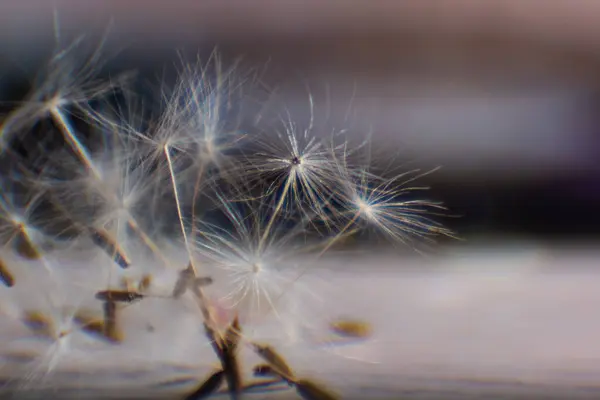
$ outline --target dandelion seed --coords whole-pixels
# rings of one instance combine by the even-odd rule
[[[264,233],[267,223],[261,216],[260,206],[254,202],[232,203],[222,194],[217,193],[216,197],[221,206],[226,223],[217,225],[204,221],[200,221],[194,250],[207,268],[213,271],[210,275],[215,277],[217,282],[222,284],[219,289],[227,293],[219,299],[226,307],[239,313],[244,320],[253,319],[273,313],[280,316],[273,300],[287,283],[295,266],[292,255],[299,247],[294,241],[303,237],[305,231],[303,224],[293,224],[272,229],[270,235],[265,238]],[[224,275],[222,279],[218,279],[220,275]]]
[[[139,130],[144,128],[146,124],[136,120],[141,118],[133,104],[126,110],[118,110],[117,117],[113,118],[106,117],[100,128],[105,145],[94,156],[95,164],[99,166],[101,174],[100,179],[94,175],[82,177],[87,193],[93,193],[100,198],[100,216],[94,224],[102,226],[118,226],[120,230],[130,229],[143,241],[144,245],[148,248],[168,266],[168,261],[163,258],[157,245],[147,232],[149,228],[157,225],[158,214],[147,212],[155,209],[155,192],[157,187],[163,184],[160,172],[152,161],[146,158],[145,149],[138,141]],[[121,241],[125,241],[126,235],[119,231],[117,235]]]
[[[224,381],[224,370],[219,370],[210,375],[208,379],[198,386],[196,390],[186,397],[186,400],[197,400],[202,399],[208,397],[216,392],[221,385]]]
[[[118,343],[122,342],[123,336],[118,323],[117,314],[117,310],[116,301],[108,300],[103,303],[104,320],[103,331],[104,337],[113,342]]]
[[[377,176],[365,169],[359,174],[354,171],[348,171],[341,161],[340,166],[340,175],[345,178],[341,181],[342,205],[346,221],[335,237],[328,242],[322,251],[322,254],[346,234],[365,229],[372,229],[388,237],[394,242],[411,245],[416,244],[417,239],[432,241],[433,237],[443,235],[452,237],[452,232],[433,220],[432,216],[442,214],[446,209],[441,203],[422,199],[411,199],[413,192],[426,188],[420,187],[406,186],[410,183],[434,171],[428,171],[424,173],[417,171],[409,171],[388,179]]]
[[[52,273],[52,269],[49,263],[43,255],[42,245],[49,242],[49,238],[44,235],[34,223],[34,214],[41,203],[41,199],[44,193],[38,192],[31,193],[31,190],[24,191],[16,185],[13,178],[9,177],[2,180],[2,190],[0,190],[0,244],[5,245],[10,244],[15,253],[28,260],[40,260],[46,270]]]
[[[168,167],[170,180],[176,207],[179,224],[184,241],[185,248],[189,259],[189,265],[188,267],[195,278],[197,276],[197,272],[194,266],[192,250],[184,220],[178,188],[177,181],[172,160],[170,147],[166,145],[163,150]],[[193,286],[197,301],[205,323],[213,327],[216,326],[216,320],[213,309],[210,304],[201,286]],[[178,292],[174,290],[174,295]]]
[[[228,151],[235,149],[240,141],[244,139],[245,135],[240,133],[238,126],[238,119],[233,113],[237,111],[232,101],[234,97],[240,95],[241,85],[247,81],[238,73],[235,65],[225,71],[217,51],[213,53],[207,63],[188,66],[180,76],[175,98],[181,104],[185,104],[184,108],[188,123],[186,135],[192,145],[190,154],[198,171],[194,174],[202,178],[206,169],[212,167],[223,171],[229,164]]]
[[[284,358],[275,351],[271,346],[267,345],[258,344],[254,344],[253,346],[256,352],[266,361],[273,367],[277,374],[281,375],[286,378],[290,380],[294,378],[294,374],[291,368],[287,363]]]
[[[127,268],[132,262],[130,255],[137,249],[129,244],[139,243],[151,250],[166,266],[170,266],[158,246],[146,231],[142,216],[151,221],[153,217],[147,213],[152,186],[156,183],[148,166],[138,160],[138,150],[126,136],[122,136],[116,127],[102,127],[97,130],[102,134],[102,147],[90,153],[90,159],[96,167],[94,174],[87,169],[81,170],[76,161],[69,167],[77,172],[76,178],[66,180],[49,176],[44,178],[43,183],[53,195],[56,201],[63,209],[64,214],[70,215],[74,224],[81,226],[81,230],[87,233],[94,244],[105,251],[122,268]],[[72,205],[69,209],[65,209],[65,205]]]
[[[118,265],[122,268],[127,268],[132,263],[120,246],[106,231],[89,228],[90,233],[90,237],[93,243],[104,250],[114,261]]]
[[[116,90],[123,85],[124,79],[114,79],[108,82],[97,78],[97,72],[103,65],[102,52],[106,36],[100,43],[86,58],[81,56],[88,50],[84,48],[86,42],[84,36],[80,36],[66,45],[60,42],[58,33],[60,29],[57,18],[55,29],[57,35],[56,48],[45,70],[39,74],[33,85],[33,90],[21,107],[7,117],[0,127],[0,139],[4,147],[13,135],[28,128],[36,122],[50,117],[61,132],[69,145],[87,167],[94,170],[94,165],[89,162],[89,155],[85,147],[79,138],[70,120],[71,113],[76,110],[89,118],[94,118],[90,103]]]
[[[228,386],[228,391],[232,399],[237,399],[242,390],[242,381],[241,372],[237,355],[237,339],[240,332],[237,317],[228,328],[225,337],[217,336],[215,331],[206,323],[204,323],[205,333],[213,349],[218,357],[222,367],[224,378]]]
[[[33,385],[40,386],[58,369],[65,358],[69,356],[72,350],[72,338],[74,330],[74,314],[71,309],[74,299],[67,287],[60,286],[44,292],[39,300],[43,301],[41,309],[26,311],[22,317],[22,321],[32,332],[38,340],[43,339],[44,348],[42,354],[36,357],[28,364],[26,372],[21,380],[20,388],[25,389]],[[31,293],[32,297],[39,293]],[[22,339],[32,341],[26,337]]]
[[[13,287],[15,283],[15,279],[4,260],[0,258],[0,280],[8,287]]]
[[[292,370],[283,357],[276,352],[273,347],[254,343],[252,345],[259,356],[269,363],[268,365],[260,365],[255,367],[253,371],[255,375],[263,376],[274,375],[278,376],[289,385],[294,387],[299,395],[306,400],[333,400],[338,399],[338,396],[313,380],[304,378],[296,378]]]
[[[243,177],[250,182],[261,181],[271,182],[262,195],[266,198],[271,198],[273,211],[269,222],[263,234],[267,237],[273,224],[281,219],[289,218],[290,213],[301,212],[311,214],[311,220],[316,215],[322,222],[329,223],[329,206],[336,196],[339,177],[336,161],[336,154],[348,147],[342,132],[337,132],[328,139],[320,132],[316,132],[312,116],[309,125],[305,128],[298,127],[289,114],[287,119],[281,119],[283,129],[275,131],[275,138],[268,134],[257,139],[250,149]],[[312,97],[309,97],[312,115],[314,106]]]
[[[229,152],[236,149],[240,141],[246,137],[238,129],[238,119],[233,100],[241,95],[241,85],[245,80],[234,67],[224,70],[218,52],[214,52],[206,63],[186,64],[179,74],[175,89],[170,93],[164,93],[165,103],[164,111],[152,128],[146,133],[131,131],[132,138],[136,139],[147,148],[148,159],[155,161],[162,159],[166,147],[179,154],[177,165],[179,175],[188,172],[186,179],[192,178],[197,182],[192,186],[194,194],[198,192],[200,182],[216,171],[227,171],[230,164]]]
[[[100,317],[91,312],[79,311],[74,315],[74,320],[80,327],[83,332],[90,334],[95,337],[99,337],[112,343],[120,343],[123,338],[122,332],[120,332],[115,324],[109,325],[107,326],[105,321],[107,317]],[[109,320],[112,318],[109,314]]]
[[[262,317],[273,314],[280,322],[288,320],[293,307],[302,302],[281,303],[281,299],[306,271],[296,256],[320,249],[316,257],[307,257],[309,266],[334,244],[358,230],[374,230],[397,242],[408,243],[450,233],[430,218],[442,205],[409,197],[416,188],[407,185],[422,174],[412,172],[389,179],[374,174],[369,166],[353,166],[350,158],[364,143],[351,150],[343,129],[326,132],[314,122],[314,100],[309,96],[311,116],[305,127],[286,114],[273,136],[243,130],[246,77],[224,67],[215,52],[207,64],[185,64],[172,91],[164,93],[159,118],[139,112],[137,98],[122,96],[127,105],[110,107],[100,100],[118,89],[122,83],[96,80],[97,69],[101,66],[99,50],[81,62],[76,61],[84,39],[79,39],[67,46],[60,46],[26,103],[2,121],[0,132],[5,157],[12,155],[7,145],[16,135],[42,121],[61,133],[68,149],[40,155],[34,162],[35,173],[7,173],[0,194],[0,244],[18,255],[22,265],[43,264],[51,273],[68,271],[64,278],[71,282],[76,271],[63,266],[73,261],[59,256],[54,264],[50,247],[58,242],[59,234],[46,232],[47,224],[36,214],[49,203],[85,243],[108,254],[112,260],[105,287],[86,291],[86,299],[102,301],[102,314],[87,312],[79,307],[57,307],[52,295],[46,299],[53,309],[29,312],[22,318],[37,342],[50,343],[25,379],[29,383],[56,370],[71,349],[76,331],[96,335],[113,344],[124,343],[121,310],[147,297],[178,298],[188,294],[200,308],[205,334],[223,368],[214,372],[187,398],[201,398],[217,393],[225,381],[229,396],[236,400],[247,389],[273,384],[288,385],[306,400],[334,400],[338,396],[311,379],[299,378],[286,360],[271,345],[248,340],[246,321],[257,322]],[[148,250],[165,268],[175,266],[178,275],[170,295],[152,296],[148,291],[158,285],[147,272],[146,258],[138,258],[141,249]],[[243,386],[240,344],[248,344],[267,364],[256,366],[253,374],[274,379],[252,385]],[[362,339],[371,336],[371,327],[358,319],[331,320],[329,330],[339,336]],[[173,230],[185,248],[185,260],[173,261],[164,251]],[[137,272],[140,281],[112,279],[114,264]],[[9,266],[0,259],[0,279],[8,288],[16,283]],[[35,191],[15,190],[13,182],[25,176],[29,182],[36,182]],[[310,227],[323,239],[314,247],[308,241]],[[93,128],[88,136],[77,130],[79,118]],[[143,320],[141,336],[160,327]],[[227,327],[219,319],[220,307],[228,309]],[[58,293],[72,302],[68,289]],[[37,290],[26,288],[27,301]]]
[[[39,252],[31,241],[28,235],[21,231],[16,234],[13,240],[15,250],[18,254],[27,259],[31,260],[35,260],[40,258],[41,256]]]
[[[351,319],[339,319],[331,322],[330,327],[331,330],[338,335],[346,337],[357,338],[365,338],[371,335],[372,332],[371,327],[367,322],[359,320]]]
[[[233,321],[228,328],[224,337],[224,342],[228,349],[232,351],[236,351],[239,343],[241,332],[242,332],[238,317],[236,316]]]
[[[446,209],[442,204],[428,200],[403,198],[415,191],[425,188],[406,186],[410,183],[436,170],[423,173],[416,171],[409,171],[387,179],[372,173],[366,167],[361,170],[348,166],[346,158],[336,159],[339,176],[338,186],[340,191],[338,207],[342,209],[335,213],[337,231],[330,239],[324,240],[316,257],[318,259],[342,239],[362,230],[372,229],[384,235],[395,243],[411,245],[414,250],[421,252],[416,246],[419,239],[423,242],[432,242],[434,237],[442,235],[454,237],[452,231],[445,228],[440,224],[432,219],[432,215],[439,215]],[[296,283],[308,270],[304,269],[292,279],[275,300],[275,304],[280,301],[292,284]]]
[[[243,384],[239,359],[237,355],[238,349],[238,343],[241,331],[238,318],[236,316],[227,331],[222,341],[222,355],[221,360],[225,374],[225,379],[227,382],[229,388],[229,392],[232,399],[236,399],[241,392]]]
[[[95,298],[106,302],[119,302],[130,303],[143,299],[144,295],[134,292],[119,290],[104,290],[96,293]]]
[[[179,272],[179,276],[174,287],[172,294],[173,298],[180,298],[191,286],[195,290],[198,288],[212,284],[213,282],[212,278],[208,277],[195,277],[191,264],[187,268]]]
[[[172,296],[176,299],[181,297],[186,291],[189,285],[189,281],[194,278],[194,274],[190,263],[186,269],[180,271],[179,276],[173,289]]]
[[[68,334],[62,334],[52,339],[52,343],[46,348],[43,354],[36,357],[32,361],[28,363],[27,370],[19,379],[21,383],[18,386],[18,390],[24,391],[29,389],[33,386],[39,387],[45,384],[51,378],[53,373],[59,368],[61,362],[70,349],[70,339]]]
[[[38,311],[31,311],[25,313],[23,320],[26,325],[35,333],[42,336],[47,337],[52,337],[54,330],[53,324],[51,318]]]

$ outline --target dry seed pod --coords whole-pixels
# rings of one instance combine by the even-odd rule
[[[126,254],[121,248],[117,242],[110,236],[108,232],[99,229],[89,228],[90,237],[94,244],[103,249],[113,260],[113,261],[123,269],[128,268],[131,263],[130,259],[128,258]]]
[[[4,260],[0,259],[0,279],[5,286],[9,287],[13,287],[15,283],[15,281],[14,277],[8,268],[8,267],[4,261]]]
[[[209,285],[213,283],[212,277],[195,277],[193,268],[191,262],[187,268],[180,271],[179,276],[177,280],[172,293],[172,297],[176,299],[181,297],[191,285],[194,290],[196,290],[201,287]]]
[[[104,319],[105,327],[109,325],[117,326],[116,325],[116,303],[113,301],[108,300],[104,302],[103,307]]]
[[[118,330],[116,325],[108,326],[105,324],[103,320],[94,320],[84,324],[83,323],[81,329],[85,332],[93,335],[98,336],[113,343],[118,343],[122,342],[123,338],[122,332]]]
[[[265,361],[269,362],[274,369],[276,373],[282,375],[282,377],[289,379],[293,379],[294,374],[290,366],[286,362],[283,357],[276,352],[271,346],[267,345],[254,344],[253,346],[258,355],[262,357]]]
[[[41,255],[37,247],[32,243],[30,239],[24,231],[20,231],[13,240],[13,244],[16,252],[24,258],[31,260],[35,260],[40,259]]]
[[[187,283],[178,279],[175,285],[172,293],[172,297],[176,299],[179,299],[185,292],[187,288]]]
[[[215,331],[211,328],[210,328],[208,324],[204,323],[204,328],[205,334],[214,350],[217,355],[222,363],[224,362],[224,346],[220,339],[215,335]]]
[[[228,387],[228,391],[233,399],[235,398],[241,393],[243,384],[242,385],[242,381],[241,372],[237,355],[236,351],[225,346],[224,345],[221,361],[223,368]]]
[[[81,309],[83,310],[79,310],[75,313],[73,317],[73,321],[77,323],[77,324],[84,325],[94,320],[98,320],[100,318],[95,318],[93,312],[89,310]]]
[[[304,399],[309,400],[338,400],[339,398],[337,395],[324,388],[323,386],[313,381],[306,379],[300,379],[294,382],[297,393]]]
[[[239,341],[241,332],[241,328],[239,324],[239,320],[238,316],[236,316],[226,331],[224,338],[225,345],[228,351],[235,352],[237,348]]]
[[[106,301],[127,303],[131,303],[140,300],[145,296],[142,294],[125,290],[104,290],[96,293],[95,297],[99,300]]]
[[[153,278],[151,274],[145,274],[139,282],[138,284],[138,288],[137,288],[139,292],[144,292],[148,290],[152,283]]]
[[[193,279],[194,273],[191,263],[190,263],[187,268],[180,271],[179,275],[172,293],[172,297],[176,299],[181,297],[186,291],[189,284],[190,279]]]
[[[189,400],[197,400],[209,397],[210,396],[215,393],[222,384],[224,380],[224,370],[220,370],[215,372],[208,378],[193,392],[184,399]]]
[[[52,337],[53,327],[52,321],[49,317],[38,311],[27,311],[22,321],[36,334],[47,337]]]
[[[117,309],[115,301],[106,301],[103,308],[104,312],[104,328],[103,333],[104,337],[113,342],[120,342],[123,340],[123,336],[119,329],[118,325],[117,316]]]
[[[104,336],[105,332],[104,322],[101,320],[95,320],[87,323],[83,326],[82,327],[83,330],[87,332],[99,335]]]
[[[81,311],[76,313],[74,317],[74,321],[80,325],[82,330],[87,333],[101,336],[106,339],[105,334],[104,322],[103,318],[94,317],[91,313]]]
[[[226,380],[228,388],[228,392],[232,398],[238,398],[243,388],[241,372],[237,355],[237,346],[239,339],[239,322],[236,317],[232,322],[225,335],[226,337],[222,339],[216,336],[214,330],[205,323],[204,325],[205,333],[209,340],[222,365],[224,377]]]
[[[330,330],[336,334],[340,336],[348,337],[353,338],[365,338],[369,337],[372,333],[371,326],[367,322],[355,319],[340,319],[330,323]]]
[[[237,357],[237,354],[234,352],[226,352],[223,365],[224,367],[224,372],[228,387],[231,398],[237,398],[242,391],[243,386],[241,374]]]
[[[291,379],[284,376],[279,377],[290,386],[294,386],[301,397],[307,400],[335,400],[339,398],[336,395],[323,387],[322,385],[307,379]],[[278,371],[271,366],[265,364],[261,364],[254,367],[253,372],[254,376],[266,377],[271,376],[277,376],[279,375]],[[273,383],[277,383],[277,379],[271,382]]]
[[[223,372],[228,388],[228,392],[232,399],[237,399],[241,393],[243,388],[241,372],[237,355],[237,346],[239,338],[239,322],[236,317],[232,322],[226,334],[227,338],[216,337],[216,333],[208,324],[204,323],[205,333],[220,361],[223,368]]]

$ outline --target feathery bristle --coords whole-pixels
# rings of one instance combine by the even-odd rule
[[[27,100],[3,119],[0,128],[1,154],[8,167],[2,167],[0,195],[0,294],[10,300],[1,310],[19,324],[16,343],[34,342],[31,361],[25,363],[22,389],[44,384],[57,371],[93,370],[102,359],[104,368],[128,368],[140,359],[157,363],[154,352],[167,347],[174,360],[185,359],[189,371],[201,366],[209,374],[191,397],[215,393],[225,383],[232,398],[238,398],[245,388],[239,362],[242,351],[252,349],[270,365],[255,369],[257,375],[267,375],[291,386],[305,399],[336,398],[332,393],[292,370],[292,365],[263,340],[258,345],[252,336],[275,317],[287,336],[291,318],[297,326],[311,324],[316,317],[298,312],[317,291],[316,283],[305,284],[299,280],[334,245],[353,232],[377,231],[396,243],[413,244],[451,233],[432,218],[446,209],[439,203],[413,197],[416,188],[408,184],[424,175],[415,170],[389,178],[372,171],[369,162],[362,164],[350,159],[365,147],[366,140],[352,147],[344,129],[326,129],[315,122],[315,100],[309,95],[310,119],[303,124],[288,111],[274,124],[248,123],[245,107],[256,89],[252,74],[242,72],[237,63],[230,69],[216,52],[206,63],[184,63],[173,88],[163,90],[161,101],[151,101],[151,112],[135,93],[119,93],[123,81],[96,79],[103,60],[99,48],[80,60],[84,41],[82,37],[65,46],[61,42]],[[16,150],[15,138],[21,138],[19,146],[29,146],[28,131],[38,127],[62,141],[57,150],[43,141],[31,152]],[[364,339],[370,338],[371,328],[350,319],[329,326],[338,334]],[[222,369],[215,371],[212,362],[190,350],[194,344],[213,349]],[[114,348],[126,360],[115,367]]]

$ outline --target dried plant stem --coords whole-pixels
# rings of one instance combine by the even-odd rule
[[[170,152],[170,147],[168,144],[163,147],[163,151],[165,155],[169,169],[170,178],[171,182],[177,210],[179,223],[184,240],[184,242],[188,256],[190,260],[190,264],[195,276],[197,276],[197,272],[193,263],[192,262],[192,254],[189,242],[187,235],[182,213],[181,208],[181,204],[177,187],[177,182],[173,168],[173,164]]]
[[[193,261],[193,255],[190,246],[183,218],[177,186],[177,182],[173,166],[169,145],[168,144],[163,147],[163,151],[165,155],[169,169],[170,178],[175,199],[179,222],[189,259],[189,263],[188,268],[190,268],[195,278],[198,277],[197,271]],[[209,326],[215,332],[220,335],[220,334],[216,328],[217,326],[213,308],[211,307],[207,297],[201,287],[194,285],[193,290],[199,307],[203,316],[205,324]]]
[[[91,156],[85,148],[77,138],[67,116],[57,107],[52,107],[50,111],[51,116],[62,132],[65,139],[84,165],[91,171],[92,175],[97,182],[102,182],[102,173],[95,165]],[[128,225],[138,234],[146,246],[156,255],[160,258],[164,265],[169,266],[168,260],[162,254],[154,242],[141,228],[133,216],[129,215],[127,217]],[[118,201],[116,193],[103,193],[103,195],[108,195]]]
[[[50,115],[61,131],[65,139],[73,150],[77,155],[85,166],[89,169],[98,181],[102,181],[102,174],[94,164],[91,156],[77,137],[71,124],[68,118],[58,106],[54,106],[50,108]]]
[[[276,219],[278,218],[278,214],[280,213],[286,198],[286,195],[291,185],[293,180],[292,176],[288,176],[286,182],[282,191],[282,194],[270,219],[261,237],[260,241],[258,245],[258,253],[260,254],[264,246],[264,244]]]

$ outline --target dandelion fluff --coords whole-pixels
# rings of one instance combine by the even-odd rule
[[[135,395],[160,394],[187,395],[218,368],[227,368],[224,358],[239,364],[256,355],[259,339],[288,349],[299,343],[322,343],[313,331],[327,325],[321,311],[331,295],[313,271],[327,251],[350,232],[374,229],[400,244],[449,233],[430,218],[438,203],[403,198],[412,191],[409,175],[386,179],[352,163],[350,158],[363,144],[350,150],[345,129],[326,130],[314,122],[314,113],[303,126],[288,110],[276,125],[259,126],[260,120],[247,125],[243,110],[253,91],[253,78],[225,65],[216,53],[205,63],[184,64],[172,89],[163,91],[158,107],[147,114],[135,96],[112,96],[121,82],[95,80],[102,62],[99,52],[80,60],[79,40],[57,50],[39,84],[23,105],[5,119],[0,132],[6,143],[41,121],[46,122],[65,139],[62,148],[52,151],[40,145],[39,157],[27,161],[6,145],[1,155],[19,167],[3,175],[0,202],[1,274],[4,284],[0,288],[1,331],[9,344],[0,350],[0,371],[8,377],[6,392],[58,388],[77,398],[86,389],[120,392],[129,387]],[[240,324],[235,352],[228,348],[235,316]],[[77,122],[80,117],[89,127],[84,133]],[[120,293],[125,301],[112,298],[107,293]],[[313,381],[300,375],[297,382]],[[237,391],[231,388],[218,389],[229,393]]]

